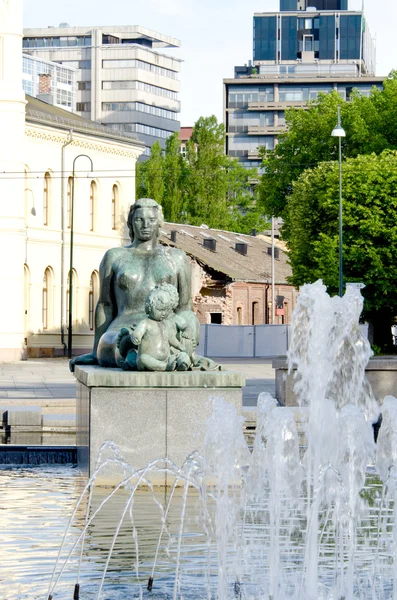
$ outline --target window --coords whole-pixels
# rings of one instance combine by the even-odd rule
[[[90,281],[89,302],[89,317],[88,321],[90,330],[94,330],[95,318],[95,309],[98,299],[98,293],[99,287],[98,278],[98,274],[95,270],[91,275]]]
[[[256,325],[259,324],[259,303],[258,301],[254,301],[252,304],[252,325]]]
[[[126,132],[131,133],[139,133],[159,138],[166,139],[173,134],[173,132],[137,123],[111,123],[106,126],[110,129],[118,131],[122,133]]]
[[[67,186],[67,217],[66,219],[68,228],[71,228],[72,218],[72,198],[73,182],[73,178],[69,176]]]
[[[115,230],[116,228],[117,211],[118,205],[118,186],[114,185],[112,189],[111,213],[111,217],[112,229]]]
[[[49,326],[49,320],[50,298],[51,272],[50,267],[47,267],[45,271],[43,279],[42,296],[42,329],[47,330]]]
[[[78,84],[78,90],[91,90],[91,81],[79,81]]]
[[[81,102],[76,104],[76,111],[79,112],[90,112],[91,110],[91,103],[89,102]]]
[[[313,36],[307,36],[309,35],[305,36],[304,37],[304,51],[307,52],[312,52],[314,49],[313,40]]]
[[[304,19],[304,29],[307,30],[311,30],[313,26],[313,20],[309,18],[305,18],[307,19]]]
[[[97,186],[95,181],[91,181],[90,186],[90,203],[89,207],[90,211],[90,231],[94,231],[95,225],[95,216],[96,202],[97,190]]]
[[[242,325],[242,307],[237,307],[237,323],[238,325]]]
[[[48,225],[49,223],[49,211],[50,191],[50,187],[51,183],[50,182],[51,178],[49,173],[47,171],[44,176],[43,200],[43,225]]]
[[[102,89],[107,90],[132,89],[138,89],[142,91],[150,93],[177,100],[178,96],[177,92],[172,91],[168,89],[139,81],[123,81],[102,81]]]
[[[114,69],[119,68],[136,68],[141,69],[152,72],[158,75],[175,79],[177,79],[179,74],[175,71],[165,68],[159,66],[151,63],[136,59],[106,59],[102,61],[102,68],[110,68]]]
[[[222,324],[222,313],[220,312],[213,312],[211,313],[210,314],[210,323],[215,324]]]

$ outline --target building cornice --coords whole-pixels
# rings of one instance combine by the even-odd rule
[[[142,153],[141,148],[131,149],[133,148],[128,149],[119,145],[114,144],[107,142],[101,143],[95,140],[86,139],[78,134],[74,133],[74,138],[70,145],[87,150],[92,150],[108,154],[137,160]],[[30,138],[50,142],[61,145],[65,144],[65,133],[55,130],[28,123],[26,122],[25,135]]]

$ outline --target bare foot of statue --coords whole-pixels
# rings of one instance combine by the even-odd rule
[[[92,353],[88,354],[86,354],[78,356],[77,356],[69,361],[69,368],[71,372],[74,372],[74,369],[75,365],[98,365],[98,361],[96,355]]]
[[[126,358],[130,350],[134,348],[131,338],[131,334],[133,330],[132,328],[122,328],[119,333],[117,339],[116,344],[121,356],[124,358]]]

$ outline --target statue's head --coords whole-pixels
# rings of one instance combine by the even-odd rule
[[[162,283],[153,288],[146,299],[145,308],[147,314],[157,321],[161,321],[168,317],[171,313],[179,305],[179,295],[177,289],[173,285],[166,283]]]
[[[141,198],[134,203],[130,208],[127,223],[132,243],[136,237],[137,238],[142,241],[160,237],[160,230],[164,223],[164,217],[162,207],[155,200],[148,198]]]

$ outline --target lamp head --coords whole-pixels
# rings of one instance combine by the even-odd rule
[[[334,128],[331,134],[332,137],[336,137],[341,138],[346,136],[345,130],[343,128],[340,124],[337,124]]]

